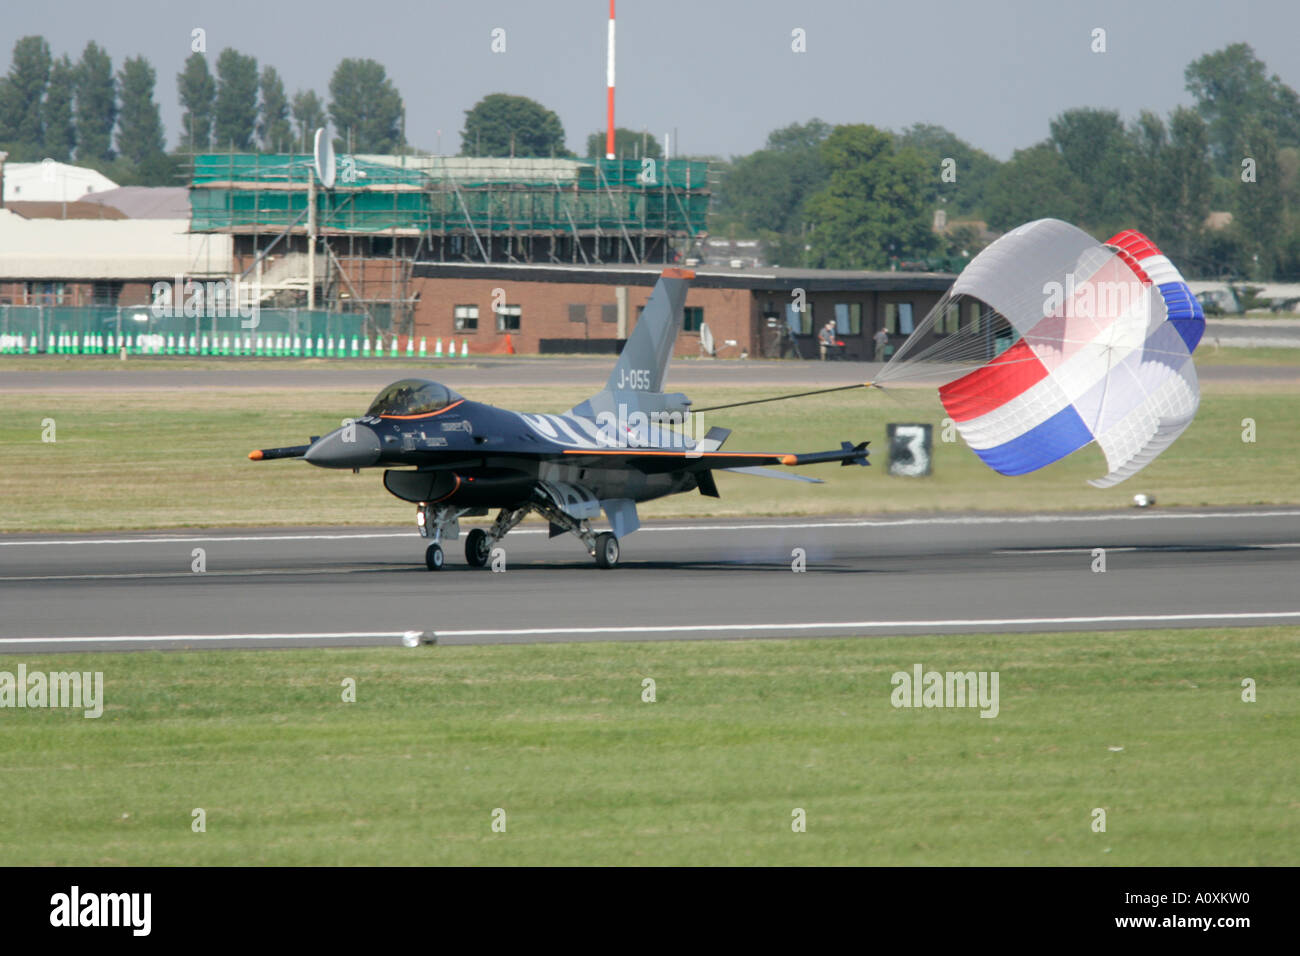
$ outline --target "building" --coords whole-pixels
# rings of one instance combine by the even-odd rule
[[[801,355],[806,358],[818,357],[817,331],[832,320],[847,359],[871,359],[875,331],[885,328],[893,346],[900,345],[956,278],[951,274],[787,269],[696,269],[689,291],[676,351],[679,356],[703,354],[702,327],[707,324],[717,357]],[[453,338],[469,342],[470,353],[503,351],[507,334],[517,352],[618,351],[644,305],[663,267],[441,263],[424,260],[413,267],[414,335],[432,340]]]
[[[105,306],[149,304],[155,281],[172,282],[177,275],[215,279],[229,277],[232,258],[230,237],[199,235],[189,232],[189,219],[126,219],[115,209],[116,216],[94,203],[17,203],[14,208],[0,209],[0,306]],[[49,216],[27,216],[16,210],[25,208],[29,214],[47,212]]]
[[[69,202],[82,199],[91,194],[118,188],[116,183],[94,170],[47,159],[41,162],[29,163],[4,162],[0,167],[0,174],[3,180],[3,200],[5,204],[16,201],[45,202]]]

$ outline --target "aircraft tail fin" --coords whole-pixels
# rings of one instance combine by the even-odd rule
[[[688,270],[670,268],[664,270],[623,349],[605,387],[612,392],[626,390],[662,392],[666,372],[671,359],[690,280],[695,274]]]
[[[601,412],[686,412],[690,403],[686,396],[678,393],[664,394],[663,387],[678,332],[682,325],[682,314],[690,280],[695,277],[692,271],[668,267],[661,274],[607,381],[605,389],[573,408],[569,413],[594,420]]]

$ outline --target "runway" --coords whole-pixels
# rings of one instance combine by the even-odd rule
[[[1138,511],[1104,514],[860,517],[651,523],[624,541],[619,569],[599,571],[571,535],[547,541],[545,526],[528,522],[504,539],[505,571],[467,568],[460,540],[447,545],[447,568],[434,574],[423,569],[424,541],[410,528],[275,529],[0,537],[0,652],[27,654],[55,650],[400,645],[408,632],[437,645],[547,641],[704,639],[1239,626],[1300,623],[1300,509]],[[195,572],[195,549],[202,549],[206,570]],[[802,550],[807,570],[795,572],[796,548]],[[1104,549],[1105,571],[1097,571],[1098,548]]]

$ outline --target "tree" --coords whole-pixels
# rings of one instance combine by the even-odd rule
[[[896,139],[900,147],[914,149],[923,156],[935,180],[938,195],[945,203],[950,214],[963,215],[977,215],[982,212],[986,192],[1000,165],[999,161],[987,153],[973,146],[942,126],[918,123],[900,133]]]
[[[1065,111],[1050,122],[1051,141],[1058,151],[1066,167],[1084,188],[1084,204],[1080,218],[1084,222],[1112,232],[1129,223],[1134,188],[1132,142],[1117,111],[1083,108]]]
[[[26,36],[15,43],[10,71],[0,82],[0,137],[15,155],[35,159],[42,150],[44,142],[44,129],[42,107],[51,68],[51,56],[48,44],[42,36]]]
[[[817,150],[829,136],[834,128],[817,117],[804,124],[795,123],[769,132],[765,149],[783,152],[797,152],[807,150]]]
[[[1191,265],[1210,206],[1212,187],[1212,175],[1206,125],[1196,111],[1181,107],[1172,114],[1168,128],[1157,115],[1145,110],[1132,128],[1134,181],[1139,184],[1134,191],[1132,208],[1143,229],[1173,261]]]
[[[161,156],[165,150],[165,140],[158,107],[153,98],[156,76],[154,68],[141,56],[125,60],[118,77],[121,101],[118,123],[117,144],[119,153],[140,167]]]
[[[325,126],[326,118],[324,108],[320,98],[313,90],[295,92],[292,103],[292,114],[294,122],[295,147],[305,152],[310,152],[315,129]]]
[[[1016,151],[1009,162],[1002,165],[990,183],[985,204],[988,224],[994,229],[1004,231],[1039,218],[1052,217],[1075,223],[1080,222],[1085,205],[1085,187],[1069,169],[1058,150],[1048,141]]]
[[[77,156],[79,162],[106,163],[114,159],[110,141],[117,116],[117,93],[110,56],[93,41],[89,41],[76,68],[75,96],[76,100],[75,113]]]
[[[1238,140],[1247,157],[1253,161],[1253,175],[1248,175],[1244,169],[1239,173],[1235,187],[1237,198],[1232,229],[1237,230],[1250,257],[1250,277],[1256,279],[1273,277],[1280,244],[1283,239],[1283,224],[1285,216],[1285,199],[1283,172],[1276,138],[1273,132],[1261,118],[1247,121]]]
[[[252,147],[256,128],[258,111],[258,72],[256,58],[241,54],[232,48],[226,48],[220,53],[217,63],[217,84],[213,128],[213,144],[214,148],[248,152]]]
[[[461,156],[521,156],[528,157],[569,156],[564,129],[557,114],[527,97],[495,93],[485,97],[466,113],[465,126],[461,133],[462,141]]]
[[[615,127],[615,157],[629,159],[641,158],[661,158],[663,154],[660,145],[654,136],[622,127]],[[592,159],[601,159],[605,157],[606,132],[592,132],[586,139],[586,157]]]
[[[335,70],[329,85],[331,99],[329,110],[337,131],[336,148],[346,148],[350,138],[352,152],[391,153],[405,145],[404,130],[404,106],[400,95],[387,76],[383,66],[372,59],[343,59]]]
[[[181,134],[182,145],[193,151],[205,150],[211,146],[212,124],[216,92],[216,83],[209,70],[205,54],[194,52],[187,58],[184,69],[177,77],[179,97],[183,109]]]
[[[261,117],[258,124],[258,135],[264,151],[276,153],[286,152],[291,149],[293,136],[289,121],[289,108],[282,80],[274,67],[266,66],[262,72],[260,84],[262,100],[261,107]]]
[[[721,181],[718,214],[719,219],[738,224],[750,232],[761,234],[765,231],[783,234],[781,238],[769,237],[769,247],[782,249],[783,261],[794,263],[790,255],[802,246],[803,209],[806,198],[825,184],[829,174],[820,149],[832,128],[817,118],[806,124],[793,124],[769,133],[766,148],[737,159]]]
[[[1272,135],[1279,146],[1300,146],[1300,97],[1276,75],[1267,76],[1265,66],[1247,43],[1234,43],[1221,50],[1204,55],[1190,64],[1184,72],[1186,88],[1196,101],[1196,109],[1209,126],[1209,141],[1220,172],[1231,173],[1244,155],[1242,139],[1246,124],[1253,119]]]
[[[814,225],[811,241],[813,266],[828,268],[887,268],[891,258],[923,256],[936,248],[937,239],[931,228],[934,185],[922,155],[911,149],[896,149],[891,134],[866,124],[837,126],[821,145],[821,155],[830,174],[827,184],[807,201],[807,212]]]
[[[75,69],[67,54],[53,61],[43,109],[44,127],[44,154],[57,161],[66,162],[71,159],[76,143],[76,135],[73,112],[73,102],[75,86]]]

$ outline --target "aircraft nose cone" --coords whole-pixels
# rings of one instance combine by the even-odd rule
[[[380,456],[381,447],[378,435],[366,425],[355,424],[340,428],[320,438],[308,448],[304,456],[306,461],[320,467],[346,469],[364,467],[375,464]]]

